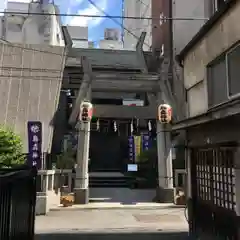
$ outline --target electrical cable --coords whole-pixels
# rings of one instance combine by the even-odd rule
[[[115,20],[118,19],[142,19],[155,20],[153,19],[162,20],[208,20],[208,18],[165,18],[167,17],[162,18],[144,17],[118,16],[113,16],[108,14],[94,3],[90,0],[87,0],[101,12],[105,15],[91,15],[71,14],[51,13],[33,13],[25,12],[27,13],[14,11],[15,12],[7,11],[0,11],[0,14],[19,15],[31,15],[52,16],[63,16],[82,17],[103,18],[109,18],[111,19],[122,28],[137,39],[138,41],[139,37],[135,35],[132,31],[123,26],[123,24]],[[25,47],[17,45],[18,44],[11,43],[7,41],[3,41],[4,44],[17,48],[25,50],[30,50],[38,52],[51,54],[64,57],[68,55],[55,53],[50,51],[36,49],[32,47]],[[151,46],[145,43],[143,44],[150,48]]]
[[[52,13],[40,13],[34,12],[30,13],[26,12],[22,12],[14,11],[15,12],[7,11],[0,11],[0,14],[19,15],[32,15],[47,16],[51,16],[70,17],[77,17],[96,18],[104,18],[119,19],[123,19],[148,20],[162,20],[169,21],[167,20],[180,21],[185,21],[189,20],[191,21],[195,20],[198,21],[205,20],[209,20],[209,18],[199,17],[165,17],[161,18],[157,17],[144,17],[124,16],[110,15],[106,14],[109,16],[100,15],[80,14],[76,14]]]
[[[110,19],[123,29],[133,36],[135,38],[138,40],[139,40],[139,37],[136,35],[122,24],[123,23],[118,22],[115,18],[111,18],[113,17],[109,15],[102,9],[96,4],[91,0],[88,0],[89,3],[95,7],[98,11],[103,13],[105,16],[106,17]],[[144,42],[143,44],[150,48],[150,45],[149,45]]]
[[[105,15],[91,15],[73,14],[53,13],[44,13],[36,12],[34,13],[16,11],[12,12],[13,11],[0,11],[0,14],[13,15],[30,15],[51,16],[68,16],[73,17],[102,18],[109,18],[111,19],[122,28],[137,39],[137,40],[140,38],[130,31],[130,30],[123,26],[123,24],[115,20],[118,19],[134,19],[139,20],[137,19],[148,20],[153,20],[155,19],[160,21],[161,20],[166,20],[164,21],[171,20],[208,20],[208,18],[169,18],[165,17],[161,18],[147,17],[143,17],[123,16],[115,16],[107,14],[107,13],[90,0],[88,0],[92,5],[96,7],[99,11],[103,13]],[[65,56],[62,54],[60,54],[44,50],[41,50],[30,47],[26,47],[20,46],[16,44],[8,42],[9,41],[4,41],[3,43],[16,48],[27,50],[32,50],[38,52],[47,53],[60,56]],[[145,43],[143,44],[150,48],[151,46]],[[137,0],[140,1],[142,0]]]
[[[2,44],[4,44],[11,47],[20,49],[25,50],[27,50],[37,52],[43,53],[50,54],[63,57],[67,57],[69,55],[62,53],[62,54],[49,51],[45,50],[42,50],[31,47],[20,46],[19,43],[13,43],[3,40]],[[125,28],[130,34],[134,35],[131,31]],[[140,38],[135,35],[134,38],[135,36],[138,40]],[[121,25],[121,23],[117,23]],[[146,46],[150,47],[149,45]]]

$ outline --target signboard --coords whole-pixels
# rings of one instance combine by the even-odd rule
[[[28,121],[27,125],[28,135],[28,164],[31,166],[36,166],[38,170],[39,168],[40,170],[42,163],[42,123],[38,121]]]
[[[142,140],[141,136],[134,136],[135,150],[135,162],[137,162],[139,157],[141,153],[141,144]]]
[[[130,172],[137,172],[138,170],[138,165],[136,164],[128,164],[127,167],[127,171]]]
[[[144,101],[143,100],[135,99],[123,99],[123,102],[122,102],[124,106],[144,106]]]
[[[135,151],[134,136],[129,136],[128,139],[129,156],[129,160],[132,162],[134,162],[135,158]]]
[[[152,143],[151,145],[152,140],[149,134],[143,134],[140,136],[129,136],[128,139],[129,157],[130,162],[137,162],[138,160],[139,155],[144,151],[149,150],[149,148],[151,148]]]
[[[145,134],[143,135],[142,136],[142,151],[149,150],[150,146],[150,136],[146,134]]]

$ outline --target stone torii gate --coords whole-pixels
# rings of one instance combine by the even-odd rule
[[[72,112],[69,119],[69,124],[75,124],[79,111],[79,104],[85,99],[90,100],[91,93],[96,91],[107,92],[148,92],[152,93],[156,92],[159,78],[158,74],[148,73],[147,67],[143,53],[142,48],[146,33],[142,33],[136,46],[136,51],[118,50],[120,51],[109,50],[112,55],[111,57],[115,59],[116,65],[108,66],[108,70],[106,73],[105,68],[102,67],[102,71],[98,70],[94,70],[95,67],[100,68],[94,65],[93,61],[86,56],[81,56],[81,64],[83,71],[82,81],[79,87],[79,84],[64,84],[64,88],[74,88],[79,89]],[[95,105],[95,115],[98,117],[120,117],[129,118],[133,117],[140,118],[156,118],[156,103],[151,102],[150,106],[142,107],[131,107],[131,113],[128,106],[107,106]],[[127,53],[126,58],[131,57],[139,65],[134,68],[142,72],[124,72],[124,69],[128,70],[128,66],[124,65],[120,68],[121,60],[116,61],[116,58],[121,59],[121,53],[123,57],[123,53]],[[102,61],[104,61],[104,56],[106,52],[106,56],[110,55],[106,50],[102,50]],[[115,69],[121,69],[121,71],[116,71]],[[101,49],[92,49],[96,51]],[[109,72],[110,67],[112,70]],[[75,55],[77,57],[76,52]]]
[[[98,117],[124,117],[128,118],[135,117],[139,119],[156,118],[157,114],[157,104],[162,103],[162,95],[159,93],[161,89],[158,74],[147,73],[148,71],[142,48],[146,33],[142,33],[136,46],[136,51],[126,51],[130,58],[134,56],[135,61],[138,61],[138,68],[142,72],[138,73],[130,73],[114,72],[114,67],[118,68],[120,64],[119,65],[111,66],[112,70],[111,72],[105,72],[103,67],[103,71],[95,71],[96,65],[90,58],[84,55],[84,50],[82,51],[82,55],[80,56],[79,67],[81,66],[83,71],[83,76],[73,109],[69,119],[69,124],[76,125],[80,109],[80,105],[83,100],[87,100],[91,101],[92,92],[99,90],[103,92],[116,92],[125,91],[127,92],[132,91],[152,93],[155,95],[150,102],[150,106],[143,107],[111,106],[96,106],[94,114]],[[169,154],[168,149],[164,143],[170,138],[170,133],[166,134],[162,127],[158,123],[158,145],[159,187],[164,190],[165,189],[172,189],[172,181],[171,160],[171,154]],[[81,171],[80,168],[85,169],[86,161],[83,151],[85,149],[84,145],[85,143],[79,140],[78,149],[78,167],[76,177],[76,197],[76,203],[88,203],[88,173],[85,171]],[[104,54],[108,54],[110,52],[116,58],[120,58],[121,52],[126,54],[125,50],[118,51],[110,50],[102,50],[102,62],[105,59]],[[79,59],[78,53],[74,50],[68,55]],[[84,138],[79,131],[79,139],[85,139]],[[97,49],[88,49],[94,52]],[[69,85],[63,84],[68,89]],[[125,65],[125,69],[129,67]]]

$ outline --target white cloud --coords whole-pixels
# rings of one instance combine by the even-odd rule
[[[80,17],[74,17],[67,22],[67,24],[77,26],[87,26],[91,28],[92,27],[99,25],[104,19],[105,18],[84,17],[78,16]],[[90,4],[89,4],[87,8],[79,10],[77,13],[77,14],[82,15],[102,15],[104,14],[100,11],[94,6]],[[97,6],[101,9],[105,11],[107,7],[108,3],[108,1],[106,0],[101,0],[97,2]]]
[[[55,0],[54,3],[59,6],[62,11],[62,12],[66,13],[70,13],[74,7],[76,7],[81,4],[84,0]]]
[[[72,6],[80,5],[84,0],[70,0],[69,3],[70,8]]]

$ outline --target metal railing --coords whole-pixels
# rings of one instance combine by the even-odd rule
[[[36,193],[36,179],[37,171],[27,167],[22,167],[11,169],[0,169],[0,240],[13,240],[17,239],[32,240],[34,239],[34,229],[35,215]]]

